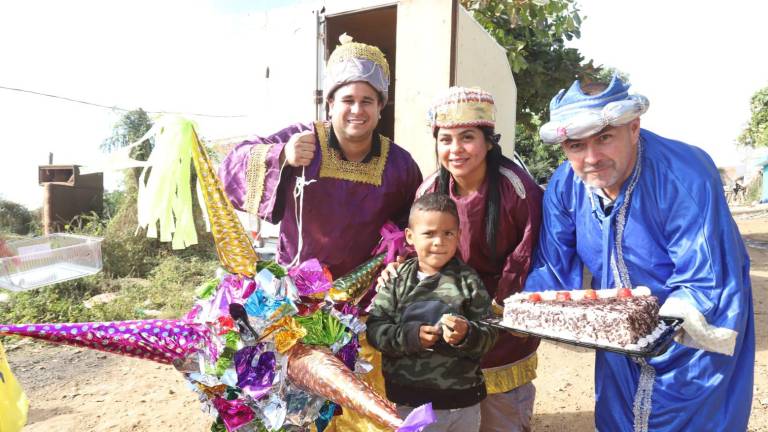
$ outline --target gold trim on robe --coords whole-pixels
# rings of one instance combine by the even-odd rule
[[[256,144],[251,147],[250,154],[246,174],[247,190],[245,206],[245,210],[251,214],[257,215],[260,203],[263,196],[267,168],[266,165],[266,158],[273,145]]]
[[[486,389],[488,394],[503,393],[524,385],[536,378],[536,370],[538,362],[536,351],[529,356],[514,363],[510,364],[482,370],[486,383]]]
[[[339,151],[330,147],[329,140],[329,128],[327,124],[323,122],[316,122],[315,127],[320,146],[322,160],[321,163],[319,177],[324,178],[332,178],[381,186],[383,178],[384,167],[385,168],[390,147],[390,140],[380,134],[381,147],[379,156],[372,157],[369,162],[364,163],[344,160]]]

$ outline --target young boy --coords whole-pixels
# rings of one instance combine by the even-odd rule
[[[367,337],[369,342],[383,353],[383,372],[387,397],[397,404],[398,412],[403,418],[415,407],[431,402],[438,419],[426,431],[478,431],[480,422],[480,403],[486,396],[485,382],[479,364],[480,357],[492,347],[497,335],[496,330],[477,321],[489,315],[490,298],[476,272],[454,256],[457,250],[459,234],[459,219],[455,204],[446,194],[429,193],[416,200],[411,208],[405,240],[416,249],[417,257],[406,261],[398,268],[397,275],[380,288],[367,322]]]

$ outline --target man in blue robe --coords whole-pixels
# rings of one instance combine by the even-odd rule
[[[599,431],[744,431],[747,427],[752,401],[755,347],[753,308],[748,254],[727,206],[719,174],[711,158],[701,149],[640,129],[640,116],[649,108],[646,97],[628,94],[629,87],[615,76],[609,84],[582,86],[577,80],[568,91],[561,90],[550,103],[551,120],[539,131],[544,142],[562,145],[568,159],[552,176],[544,196],[541,235],[534,263],[526,284],[526,291],[574,289],[582,287],[583,264],[591,271],[593,289],[647,286],[662,304],[660,315],[684,318],[683,331],[665,354],[645,360],[597,350],[595,369],[595,423]]]

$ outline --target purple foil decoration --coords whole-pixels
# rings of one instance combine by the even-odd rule
[[[431,402],[413,409],[399,428],[398,426],[397,432],[420,432],[427,426],[433,423],[437,420],[432,408]]]
[[[313,258],[303,262],[299,266],[290,269],[289,274],[293,280],[300,296],[307,296],[312,294],[326,292],[331,288],[332,284],[328,279],[320,263],[317,259]]]
[[[196,353],[209,344],[210,338],[209,331],[204,325],[178,320],[145,320],[110,322],[28,324],[14,325],[0,325],[0,336],[11,335],[29,337],[54,343],[81,347],[151,360],[162,363],[169,364],[178,359],[183,360],[188,356]]]
[[[275,370],[276,360],[274,352],[269,351],[261,353],[264,349],[264,344],[256,344],[258,345],[245,347],[235,353],[234,358],[235,366],[238,378],[237,385],[242,389],[244,393],[255,399],[259,399],[270,392],[275,375]],[[253,364],[255,359],[257,359],[255,365]]]
[[[347,302],[342,305],[340,312],[345,315],[351,315],[355,317],[359,317],[360,313],[360,311],[359,307],[351,303]]]
[[[385,265],[394,261],[399,256],[406,256],[408,253],[404,232],[399,229],[395,224],[389,221],[379,230],[382,237],[377,247],[371,255],[377,255],[384,252],[388,253],[384,262]]]
[[[202,310],[202,306],[198,304],[195,304],[186,314],[183,319],[189,321],[194,321],[195,319],[201,311]]]
[[[356,337],[354,337],[334,355],[343,362],[350,370],[354,371],[358,353],[359,344]]]
[[[256,284],[253,280],[237,275],[230,274],[225,276],[219,286],[218,290],[224,289],[228,290],[233,301],[237,303],[242,303],[254,292]]]
[[[238,303],[243,304],[246,300],[255,290],[256,284],[253,280],[237,275],[227,275],[221,281],[214,295],[210,299],[199,301],[187,315],[188,319],[190,316],[198,322],[204,322],[208,323],[215,322],[220,316],[229,316],[229,305],[232,303]]]
[[[206,320],[210,322],[215,321],[220,316],[229,316],[229,305],[232,303],[245,303],[246,299],[254,292],[256,283],[251,280],[244,278],[238,275],[226,275],[223,279],[219,286],[213,299]]]
[[[218,397],[213,400],[213,404],[228,431],[231,432],[235,431],[249,423],[256,417],[252,409],[245,405],[243,401],[239,399],[232,400],[228,400]]]

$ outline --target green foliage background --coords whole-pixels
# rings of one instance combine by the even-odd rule
[[[758,91],[752,96],[750,105],[751,113],[750,119],[748,125],[738,138],[738,141],[741,145],[751,147],[764,147],[768,146],[768,86]]]
[[[560,89],[568,88],[575,78],[587,82],[605,78],[603,68],[595,66],[592,61],[586,61],[577,49],[566,47],[565,42],[580,37],[581,16],[576,0],[461,0],[461,3],[507,52],[508,59],[517,84],[516,149],[538,183],[545,183],[553,171],[565,158],[560,147],[542,144],[537,131],[543,120],[549,118],[549,101]]]
[[[20,235],[28,234],[33,223],[34,217],[32,212],[22,205],[8,200],[0,199],[0,233],[8,233]]]
[[[205,232],[198,203],[193,207],[197,215],[199,244],[181,251],[173,251],[169,245],[146,237],[145,231],[136,229],[138,224],[136,202],[139,170],[126,170],[122,190],[106,193],[104,197],[105,210],[102,218],[95,213],[78,215],[64,227],[67,232],[91,236],[103,237],[102,247],[103,269],[100,274],[25,292],[0,292],[8,294],[5,301],[0,301],[0,323],[97,321],[138,319],[150,316],[169,317],[180,317],[192,307],[195,287],[214,276],[218,263],[211,234]],[[152,127],[152,121],[142,109],[127,112],[114,127],[112,136],[104,141],[103,150],[112,151],[136,141]],[[18,204],[0,200],[0,231],[39,236],[39,217]],[[131,156],[138,160],[146,160],[152,147],[151,141],[146,141],[132,150]],[[83,302],[104,293],[114,293],[114,300],[88,308]]]

